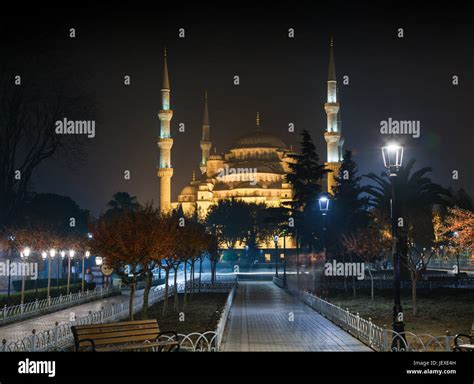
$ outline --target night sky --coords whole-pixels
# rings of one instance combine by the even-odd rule
[[[226,7],[204,2],[153,7],[137,2],[119,6],[111,2],[100,7],[86,6],[79,8],[42,8],[40,18],[36,10],[6,12],[1,18],[2,43],[14,48],[11,59],[26,63],[30,48],[42,52],[55,51],[47,58],[53,63],[64,57],[70,58],[72,73],[83,80],[84,89],[93,96],[100,115],[96,129],[96,138],[86,140],[85,159],[71,170],[59,158],[44,163],[34,180],[36,191],[68,195],[95,214],[100,213],[114,192],[125,191],[137,196],[140,202],[159,200],[156,167],[158,156],[157,140],[158,136],[163,45],[167,47],[171,88],[173,148],[172,161],[175,170],[172,182],[172,197],[174,202],[180,189],[190,181],[193,169],[199,172],[201,123],[205,88],[208,92],[212,143],[219,153],[226,151],[238,136],[254,128],[256,111],[260,111],[262,128],[280,136],[289,145],[298,146],[300,129],[310,130],[323,162],[326,157],[326,145],[323,138],[326,121],[323,105],[325,101],[330,36],[334,35],[336,65],[345,149],[352,149],[362,173],[382,171],[380,121],[389,118],[421,121],[421,137],[417,139],[404,137],[406,159],[416,157],[418,167],[429,165],[434,168],[432,176],[435,181],[474,193],[472,172],[473,116],[473,63],[474,32],[472,11],[460,3],[403,5],[399,2],[386,2],[384,7],[373,7],[367,2],[333,2],[329,5],[313,1],[281,1],[255,3],[226,1]],[[77,31],[76,39],[69,39],[68,31],[73,26]],[[397,28],[405,28],[405,39],[397,38]],[[123,84],[123,75],[131,75],[131,87]],[[451,180],[452,169],[459,170],[460,180]],[[186,124],[186,133],[176,131],[180,121]],[[178,30],[181,26],[187,32],[184,39],[178,38]],[[288,28],[295,28],[295,39],[287,38]],[[240,75],[241,85],[233,86],[233,75]],[[132,179],[124,181],[123,170],[130,170]],[[349,75],[350,85],[342,85],[342,75]],[[295,123],[296,133],[288,133],[289,122]],[[459,75],[459,86],[451,84],[453,75]],[[47,74],[50,68],[34,68]]]

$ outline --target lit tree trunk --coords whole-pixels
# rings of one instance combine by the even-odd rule
[[[130,321],[133,321],[134,319],[134,298],[136,287],[136,285],[135,280],[131,283],[130,288],[129,309],[129,317]]]
[[[412,272],[411,274],[412,282],[412,292],[413,312],[413,316],[417,316],[418,309],[417,308],[417,288],[416,286],[418,277],[416,272]]]
[[[184,264],[184,279],[185,277],[184,286],[184,295],[183,304],[186,305],[187,299],[187,291],[188,287],[187,282],[187,262],[185,259]]]
[[[368,267],[368,271],[370,276],[371,282],[371,300],[374,301],[374,280],[373,275],[371,271],[370,267]]]
[[[199,275],[198,290],[199,294],[201,291],[201,286],[202,270],[202,266],[203,260],[202,255],[199,260]]]
[[[194,291],[194,279],[195,263],[195,259],[192,259],[191,264],[191,285],[190,298],[192,299]]]
[[[144,319],[148,319],[148,315],[149,297],[149,293],[152,286],[152,277],[153,275],[151,271],[148,271],[145,275],[145,286],[143,296],[142,317]]]
[[[168,265],[165,269],[165,292],[163,308],[163,314],[164,316],[167,312],[168,304],[169,286],[169,267]]]
[[[352,283],[353,295],[354,299],[356,296],[356,292],[355,277],[353,273],[352,275]],[[352,265],[353,260],[352,253],[350,255],[350,261]]]
[[[178,263],[175,267],[174,265],[174,310],[177,311],[178,311],[178,287],[177,280],[178,268],[179,264]]]

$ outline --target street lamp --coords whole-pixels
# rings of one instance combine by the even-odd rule
[[[382,147],[382,154],[385,168],[389,169],[392,190],[391,209],[392,237],[394,242],[393,249],[393,273],[394,295],[393,318],[393,326],[394,336],[392,340],[392,349],[400,350],[406,346],[404,331],[403,313],[401,304],[400,291],[400,267],[401,251],[399,243],[398,228],[398,202],[396,198],[396,185],[398,172],[402,165],[403,155],[404,150],[402,146],[396,143],[390,143],[386,146]]]
[[[57,263],[57,292],[59,292],[59,285],[60,267],[60,263],[62,267],[63,265],[63,261],[66,255],[66,253],[63,249],[60,253],[60,259],[58,256]],[[62,274],[61,272],[61,276],[62,278]]]
[[[69,296],[70,288],[70,283],[71,265],[71,261],[74,257],[75,251],[71,249],[70,251],[69,249],[68,266],[68,271],[67,288],[67,293]]]
[[[82,292],[84,292],[85,278],[85,259],[90,257],[90,251],[86,251],[82,259]]]
[[[25,273],[24,273],[26,268],[22,268],[22,280],[21,299],[21,303],[23,306],[24,302],[24,298],[25,284]],[[29,247],[25,247],[21,253],[20,255],[22,259],[23,259],[27,260],[29,256],[31,251]]]
[[[278,250],[278,246],[279,236],[277,235],[275,235],[273,239],[274,240],[275,248],[275,257],[276,261],[275,272],[276,277],[278,277],[278,257],[279,259]]]
[[[99,256],[98,255],[95,259],[95,261],[96,265],[100,267],[103,263],[103,258]],[[102,288],[104,285],[104,275],[102,272]]]
[[[329,198],[326,196],[321,196],[319,199],[319,208],[321,212],[322,216],[323,226],[322,239],[323,249],[325,261],[327,261],[326,258],[325,236],[326,227],[325,222],[325,215],[326,217],[328,210],[329,212]]]
[[[51,260],[54,259],[54,258],[56,254],[56,250],[52,248],[49,252],[50,260],[48,260],[48,283],[47,294],[48,300],[50,297],[50,292],[51,274]]]

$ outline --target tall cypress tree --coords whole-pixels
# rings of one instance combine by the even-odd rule
[[[352,156],[351,150],[346,150],[344,154],[344,158],[338,173],[335,178],[336,180],[336,185],[333,190],[334,198],[333,210],[334,212],[333,218],[337,223],[338,233],[349,233],[354,231],[358,228],[365,227],[368,222],[368,214],[367,209],[369,204],[369,200],[368,196],[363,196],[364,192],[367,192],[365,187],[360,185],[361,176],[358,175],[358,167]]]
[[[327,171],[323,164],[319,163],[319,156],[317,155],[315,146],[308,131],[304,129],[301,133],[302,138],[301,145],[301,153],[289,156],[296,161],[289,165],[291,172],[286,177],[287,181],[292,185],[294,194],[293,197],[293,208],[301,210],[313,204],[322,192],[321,181]]]
[[[291,206],[298,231],[298,238],[301,244],[313,248],[317,245],[316,238],[320,238],[320,216],[317,207],[317,200],[322,192],[322,180],[327,171],[322,163],[321,164],[311,137],[307,129],[301,132],[302,139],[301,144],[301,152],[298,154],[289,155],[295,162],[290,164],[291,173],[286,176],[286,180],[293,186],[293,201]]]

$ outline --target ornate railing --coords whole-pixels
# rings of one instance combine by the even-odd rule
[[[118,304],[112,304],[80,318],[73,322],[61,324],[56,323],[54,327],[41,332],[37,332],[33,329],[31,335],[16,341],[8,342],[4,338],[0,347],[0,352],[13,351],[58,351],[70,349],[73,344],[73,337],[70,326],[77,325],[104,323],[118,321],[129,316],[129,301]],[[221,342],[223,333],[235,292],[235,288],[232,289],[228,296],[227,301],[217,326],[216,331],[211,331],[203,333],[193,333],[186,335],[178,334],[178,339],[183,350],[200,351],[213,351],[218,350]],[[149,306],[164,299],[165,295],[165,289],[163,285],[150,290],[149,301]],[[137,298],[134,302],[133,307],[133,313],[138,312],[142,307],[142,301]],[[174,286],[170,284],[169,289],[168,296],[174,295]],[[177,288],[179,292],[184,290],[184,283],[180,283]]]
[[[54,351],[66,349],[73,345],[73,336],[71,330],[71,326],[76,325],[80,325],[102,323],[117,321],[127,317],[129,313],[129,301],[118,304],[114,304],[104,307],[100,310],[95,312],[91,312],[87,315],[79,318],[72,322],[61,324],[56,323],[54,327],[40,332],[33,329],[31,335],[16,341],[8,342],[4,339],[0,347],[0,351]],[[149,306],[164,299],[165,293],[165,289],[162,285],[151,290],[149,296]],[[137,297],[134,302],[133,307],[133,313],[138,312],[142,307],[142,301]],[[173,285],[170,285],[168,296],[174,295]],[[183,288],[178,283],[178,290]]]
[[[224,332],[227,321],[234,299],[237,285],[235,283],[227,298],[227,300],[219,321],[216,328],[217,340],[217,350],[219,350],[221,345]]]
[[[328,319],[376,351],[392,351],[396,352],[407,351],[452,351],[452,338],[448,333],[443,336],[435,336],[428,334],[415,334],[411,332],[398,333],[386,328],[375,325],[370,319],[365,319],[356,314],[351,313],[348,309],[344,309],[307,292],[302,292],[301,297],[302,301]],[[392,346],[394,338],[400,342],[396,346]]]
[[[12,306],[5,306],[0,311],[0,325],[22,320],[28,318],[78,305],[86,302],[104,298],[119,293],[120,289],[112,287],[106,288],[101,287],[93,290],[88,290],[67,295],[60,295],[56,297],[52,297],[23,304]]]

